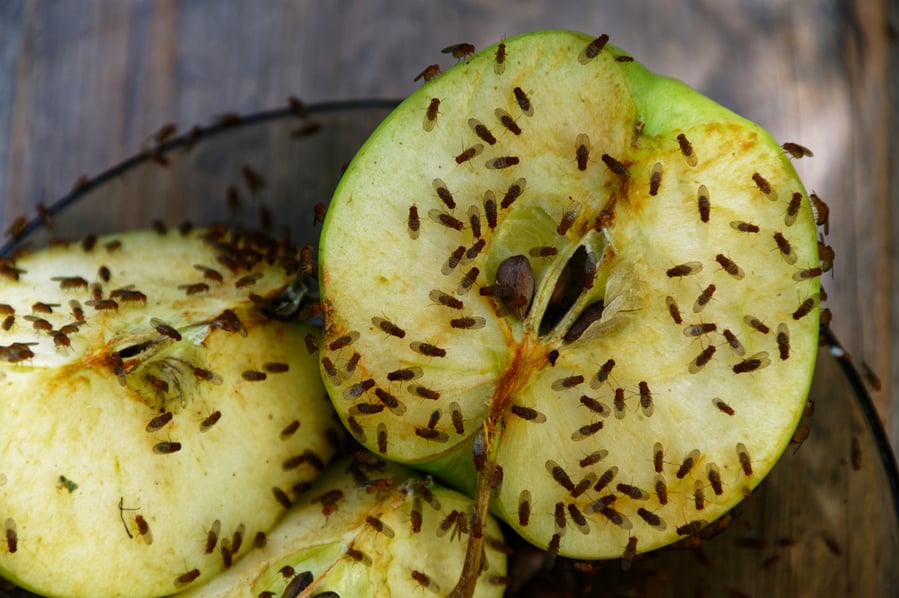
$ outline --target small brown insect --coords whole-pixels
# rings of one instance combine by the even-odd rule
[[[17,526],[15,521],[12,517],[8,517],[5,521],[5,533],[7,549],[10,554],[18,552],[18,541]]]
[[[576,136],[575,145],[575,154],[579,172],[580,171],[585,171],[588,163],[591,146],[589,136],[585,133],[580,133]]]
[[[525,178],[520,178],[513,182],[507,190],[501,202],[500,206],[502,209],[506,209],[512,205],[522,194],[526,187],[527,182]]]
[[[468,125],[478,137],[490,145],[495,145],[497,141],[495,137],[485,124],[477,119],[471,117],[468,121]]]
[[[438,196],[448,209],[453,210],[456,206],[456,204],[452,194],[447,187],[446,183],[442,180],[436,177],[432,182],[432,186]]]
[[[675,299],[670,296],[666,296],[666,304],[670,315],[675,324],[681,324],[683,320],[678,306]]]
[[[411,385],[406,388],[410,393],[416,395],[421,398],[429,400],[439,400],[440,396],[440,393],[427,387],[420,385]]]
[[[246,370],[241,373],[241,377],[245,380],[251,382],[259,381],[263,381],[267,379],[267,373],[255,370]]]
[[[420,227],[420,218],[418,212],[417,206],[414,204],[409,207],[408,222],[407,220],[409,238],[416,239],[419,237]]]
[[[646,381],[642,381],[638,384],[641,408],[646,417],[650,417],[653,412],[653,407],[652,394]]]
[[[79,276],[72,276],[70,277],[53,277],[52,280],[59,282],[60,289],[66,290],[75,289],[88,289],[88,281]]]
[[[798,159],[805,157],[813,157],[813,152],[808,148],[797,143],[791,142],[784,142],[781,147],[793,157],[793,158]]]
[[[495,116],[505,128],[517,136],[523,132],[513,117],[508,112],[501,108],[497,108],[495,111]]]
[[[485,167],[489,169],[494,169],[498,170],[508,168],[512,166],[518,165],[520,161],[519,157],[513,156],[503,156],[498,158],[488,159],[485,163]]]
[[[609,38],[608,34],[602,34],[590,42],[579,55],[578,61],[582,64],[586,64],[599,55],[599,54],[608,42]]]
[[[469,43],[457,43],[441,49],[441,53],[450,54],[455,58],[460,60],[475,53],[475,46]]]
[[[770,332],[770,328],[761,321],[760,319],[750,315],[744,315],[744,322],[751,327],[757,331],[763,334],[767,334]]]
[[[576,431],[571,434],[571,439],[574,441],[578,441],[586,439],[592,436],[604,427],[604,423],[600,420],[592,423],[580,426]]]
[[[720,253],[716,255],[716,260],[723,270],[734,278],[739,280],[744,278],[745,275],[742,269],[733,261]]]
[[[789,333],[787,325],[784,323],[780,323],[777,328],[776,339],[778,347],[780,359],[785,360],[789,358],[790,346]]]
[[[484,205],[487,222],[490,229],[495,229],[497,224],[497,206],[493,192],[488,190],[484,195]]]
[[[163,413],[151,419],[147,424],[145,428],[147,432],[151,433],[159,430],[172,420],[173,416],[172,412],[163,412]]]
[[[696,374],[709,362],[714,355],[716,351],[715,345],[709,345],[689,364],[688,371],[692,374]]]
[[[716,286],[713,284],[709,284],[696,299],[693,306],[693,313],[699,313],[708,304],[716,290]]]
[[[483,151],[483,144],[476,144],[464,150],[458,155],[455,158],[455,162],[458,164],[462,164],[472,159],[478,155]]]
[[[175,442],[168,441],[156,443],[153,448],[154,453],[161,454],[169,454],[177,452],[181,450],[182,446],[180,442]]]
[[[752,176],[752,178],[758,188],[770,201],[777,201],[777,193],[772,187],[769,181],[756,171]]]
[[[677,139],[681,153],[689,166],[693,167],[697,166],[698,160],[691,143],[683,133],[677,135]]]
[[[801,206],[802,195],[798,192],[794,192],[788,205],[784,220],[786,226],[791,226],[794,224]]]
[[[663,164],[656,162],[653,167],[650,177],[649,192],[650,196],[656,196],[659,190],[662,178],[663,170]],[[702,189],[701,185],[700,189]]]
[[[702,264],[697,261],[691,261],[671,267],[666,271],[666,275],[670,278],[682,277],[696,274],[702,271]]]
[[[138,532],[145,540],[148,544],[152,543],[152,537],[149,525],[144,518],[144,517],[139,514],[135,516],[135,522],[138,528]]]
[[[702,324],[688,325],[683,330],[683,335],[690,337],[697,337],[715,331],[718,326],[714,323],[700,323]]]
[[[699,480],[694,481],[694,506],[696,510],[703,510],[705,505],[704,486],[703,482]]]
[[[403,329],[385,318],[379,317],[373,317],[371,321],[376,326],[388,335],[400,338],[404,338],[406,333]]]
[[[523,113],[528,116],[533,116],[534,111],[530,99],[527,95],[521,88],[516,86],[513,90],[516,102]]]
[[[655,486],[655,490],[656,494],[658,500],[661,505],[666,505],[668,502],[667,486],[663,478],[659,474],[656,478]]]
[[[608,154],[605,153],[601,155],[601,159],[603,162],[611,172],[619,176],[627,176],[627,171],[626,166],[621,162]]]
[[[807,440],[810,435],[811,429],[807,423],[802,425],[798,426],[790,440],[790,444],[795,444],[796,448],[794,452],[798,451],[802,444]]]
[[[757,233],[760,231],[760,227],[754,224],[742,221],[735,220],[730,222],[730,227],[740,232],[749,233]]]
[[[503,74],[505,69],[506,53],[506,46],[504,42],[500,42],[497,47],[495,55],[494,66],[494,70],[495,74],[499,75]]]
[[[705,223],[708,223],[710,219],[710,202],[709,191],[705,185],[700,185],[697,194],[697,205],[701,221]]]
[[[350,386],[344,391],[343,396],[348,399],[355,399],[359,397],[375,386],[375,381],[371,377]]]
[[[522,419],[535,423],[544,423],[547,419],[545,415],[535,409],[521,405],[514,404],[510,406],[510,412]]]
[[[485,318],[478,316],[474,317],[466,317],[451,319],[450,322],[451,327],[457,329],[477,329],[485,327],[486,322]]]
[[[176,577],[175,582],[175,586],[180,588],[181,587],[188,585],[200,577],[200,569],[195,568]]]
[[[331,351],[337,351],[348,346],[354,342],[359,338],[359,333],[355,331],[341,336],[329,343],[328,348]]]
[[[382,454],[387,453],[388,443],[388,439],[386,425],[382,422],[380,422],[377,427],[377,441],[378,451]]]
[[[712,402],[715,406],[717,408],[724,413],[730,416],[733,416],[735,412],[733,408],[719,398],[713,398]]]
[[[187,295],[193,295],[208,292],[210,288],[207,283],[199,282],[201,283],[197,283],[178,285],[178,289],[183,289]]]
[[[638,516],[639,516],[649,525],[656,528],[664,528],[662,520],[659,516],[652,512],[640,506],[637,511]]]
[[[387,379],[390,381],[408,381],[422,376],[423,372],[421,368],[413,367],[415,368],[404,368],[392,371],[387,374]]]
[[[1,326],[4,331],[9,331],[15,323],[15,316],[11,315],[7,315],[4,319]]]
[[[774,232],[773,237],[782,256],[787,263],[791,264],[795,264],[797,260],[797,256],[790,243],[783,234],[779,232]]]
[[[222,376],[214,372],[195,366],[191,366],[195,376],[200,379],[215,385],[221,385],[223,381]]]
[[[574,490],[575,486],[569,476],[561,466],[556,462],[552,460],[547,460],[545,464],[546,469],[553,479],[566,490],[570,492]]]
[[[423,127],[425,131],[432,131],[437,122],[437,119],[439,108],[441,101],[439,98],[432,98],[426,110],[425,117],[423,123]]]
[[[414,569],[411,573],[412,578],[422,587],[430,591],[435,594],[440,594],[440,586],[425,573]]]
[[[635,486],[629,484],[619,483],[616,487],[617,491],[635,500],[645,500],[649,498],[649,493]]]
[[[462,221],[447,213],[437,209],[432,209],[427,213],[431,219],[441,225],[454,230],[460,231],[464,228],[464,224]]]
[[[736,447],[736,451],[742,470],[746,476],[751,476],[753,472],[750,458],[747,447],[742,443],[737,443]]]
[[[579,462],[580,467],[589,467],[593,465],[603,459],[609,452],[605,450],[597,450],[583,458]],[[591,485],[593,483],[591,480]]]
[[[765,367],[770,364],[770,360],[768,358],[768,353],[763,351],[755,354],[749,358],[743,360],[732,367],[734,373],[749,373]]]
[[[581,210],[582,206],[579,202],[574,202],[564,211],[557,229],[557,233],[562,236],[566,235],[574,223]]]
[[[799,281],[808,280],[813,278],[820,277],[823,273],[823,268],[819,267],[810,268],[801,270],[794,273],[792,277],[794,280]]]
[[[221,418],[221,411],[216,410],[208,416],[201,421],[200,426],[200,431],[205,432],[212,428]]]
[[[816,216],[816,225],[824,227],[824,233],[829,235],[829,206],[815,193],[809,194],[809,198],[814,208]]]
[[[431,64],[421,71],[412,81],[416,82],[422,79],[426,82],[430,81],[436,77],[440,72],[440,68],[439,64]]]
[[[603,473],[598,479],[596,483],[593,488],[594,491],[598,492],[604,489],[608,484],[612,482],[618,472],[618,466],[612,466]]]
[[[795,320],[799,320],[807,315],[812,311],[815,306],[817,301],[815,296],[811,296],[806,298],[792,314],[792,318]]]
[[[459,405],[457,402],[452,402],[450,405],[452,424],[456,433],[460,435],[464,434],[464,419],[463,414]]]
[[[31,315],[27,315],[23,318],[32,322],[32,326],[34,330],[42,332],[49,332],[53,330],[53,326],[48,320]]]
[[[697,449],[693,449],[685,458],[675,476],[679,479],[683,479],[691,470],[696,462],[700,457],[700,451]]]
[[[684,525],[677,527],[676,531],[678,535],[689,536],[698,533],[706,524],[706,522],[701,520],[695,520]]]

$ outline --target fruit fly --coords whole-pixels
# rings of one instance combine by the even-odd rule
[[[709,284],[700,294],[695,301],[693,307],[693,312],[698,313],[708,304],[716,290],[716,286],[713,284]]]
[[[784,142],[781,147],[793,157],[793,158],[798,159],[805,157],[813,157],[813,152],[808,148],[797,143],[791,142]]]
[[[723,270],[734,278],[739,280],[744,278],[745,275],[742,269],[733,261],[720,253],[716,255],[716,260]]]
[[[505,110],[501,108],[497,108],[495,111],[495,116],[505,128],[517,136],[523,132],[513,117]]]
[[[586,424],[580,427],[574,432],[572,433],[571,438],[574,441],[578,441],[586,439],[592,436],[604,427],[603,421],[599,420],[590,424]]]
[[[767,334],[770,332],[770,328],[762,322],[759,318],[749,315],[744,315],[744,322],[751,327],[757,331],[763,334]]]
[[[766,198],[772,201],[777,201],[777,193],[772,187],[769,181],[756,171],[752,176],[752,179],[758,188]]]
[[[520,164],[520,158],[515,156],[502,156],[496,158],[490,159],[485,162],[485,168],[492,169],[498,170],[507,168]]]
[[[586,64],[595,58],[602,50],[608,42],[609,38],[608,34],[602,34],[591,41],[579,55],[578,59],[581,64]]]
[[[675,324],[681,324],[683,320],[678,306],[675,299],[670,296],[666,296],[666,304],[670,315]]]
[[[736,443],[736,451],[742,470],[746,476],[751,476],[753,472],[749,453],[747,447],[742,443]]]
[[[432,98],[426,110],[423,126],[424,130],[429,132],[433,129],[437,122],[438,113],[441,100],[438,98]]]
[[[619,176],[627,176],[627,170],[624,164],[608,154],[605,153],[601,155],[601,159],[603,162],[611,172]]]
[[[505,194],[500,204],[501,209],[506,209],[512,205],[522,194],[526,187],[527,181],[523,178],[519,178],[510,185]]]
[[[710,202],[709,191],[705,185],[700,185],[697,194],[697,205],[701,221],[705,223],[708,223],[710,219]]]
[[[696,274],[703,270],[701,262],[695,261],[691,261],[671,267],[666,271],[666,275],[670,278],[682,277]]]
[[[505,69],[506,55],[506,46],[504,42],[500,42],[497,47],[495,55],[494,64],[494,70],[495,74],[499,75],[503,74]]]
[[[469,127],[473,130],[478,137],[490,145],[494,145],[497,140],[489,129],[480,121],[474,118],[469,118],[468,123]]]
[[[730,221],[731,228],[740,232],[749,233],[759,233],[760,227],[754,224],[748,222],[740,221]]]
[[[533,116],[534,111],[530,99],[527,95],[521,88],[516,86],[513,90],[516,102],[523,113],[527,116]]]
[[[420,221],[417,206],[414,204],[409,207],[408,220],[408,231],[410,238],[415,239],[419,238],[420,226]]]
[[[779,232],[774,232],[773,237],[776,243],[777,247],[785,261],[790,264],[795,264],[797,260],[797,256],[790,243],[783,234]]]
[[[714,398],[712,401],[716,408],[717,408],[722,412],[728,415],[733,416],[735,412],[733,408],[719,398]]]
[[[476,144],[464,150],[460,154],[455,157],[455,162],[458,164],[462,164],[470,160],[475,157],[483,151],[483,144]]]
[[[474,54],[475,50],[474,44],[466,43],[458,43],[446,47],[441,50],[441,53],[450,54],[455,58],[459,60]]]
[[[713,357],[716,351],[716,345],[710,345],[700,352],[688,366],[688,371],[692,374],[698,373]]]
[[[662,178],[663,170],[663,166],[660,162],[656,162],[653,167],[650,175],[649,194],[652,196],[656,196],[659,190]]]
[[[788,326],[784,323],[780,323],[777,328],[776,339],[778,347],[780,359],[784,360],[788,359],[790,350],[790,344]]]
[[[386,318],[378,317],[372,317],[372,323],[388,335],[400,338],[404,338],[406,334],[405,330],[404,330]]]
[[[677,135],[677,139],[681,153],[689,166],[694,167],[698,164],[698,160],[691,143],[687,138],[685,134],[682,133]]]
[[[732,369],[735,373],[749,373],[763,368],[770,364],[767,351],[763,351],[755,354],[752,356],[734,365]]]
[[[580,171],[585,171],[587,166],[591,146],[589,136],[584,133],[579,133],[576,138],[575,143],[575,154],[579,172]]]
[[[796,219],[801,206],[802,196],[800,192],[794,192],[788,205],[784,220],[786,226],[792,226]]]
[[[684,459],[676,474],[677,479],[683,479],[691,470],[700,456],[700,451],[697,449],[692,449]]]
[[[421,71],[412,81],[416,82],[422,79],[426,82],[430,81],[436,77],[440,72],[440,68],[439,64],[431,64]]]
[[[792,318],[795,320],[799,320],[806,316],[812,311],[816,303],[816,296],[811,296],[806,298],[792,314]]]
[[[815,193],[810,193],[809,198],[815,210],[816,216],[816,225],[824,227],[824,233],[829,235],[829,206]]]

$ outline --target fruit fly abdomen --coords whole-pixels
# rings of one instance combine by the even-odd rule
[[[608,34],[602,34],[590,42],[579,55],[578,59],[581,64],[586,64],[595,58],[602,50],[608,42],[609,38]]]

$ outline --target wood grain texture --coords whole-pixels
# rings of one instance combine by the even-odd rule
[[[481,48],[505,36],[540,28],[564,28],[609,33],[613,40],[651,68],[682,79],[727,106],[767,127],[778,140],[799,142],[813,149],[816,157],[796,162],[801,175],[831,206],[830,242],[838,253],[834,273],[825,278],[835,330],[857,362],[867,363],[884,384],[874,397],[896,447],[899,436],[899,367],[899,309],[890,292],[899,276],[899,252],[893,239],[899,226],[899,176],[896,172],[897,87],[897,8],[887,0],[770,0],[755,2],[700,0],[607,2],[458,0],[435,3],[370,0],[268,2],[200,0],[91,0],[71,2],[3,0],[0,7],[0,230],[6,230],[18,215],[34,215],[36,206],[59,198],[81,175],[94,175],[137,151],[163,123],[174,122],[182,131],[229,111],[244,113],[279,106],[292,94],[311,102],[329,99],[402,97],[416,87],[411,79],[429,63],[453,64],[439,49],[464,40]]]

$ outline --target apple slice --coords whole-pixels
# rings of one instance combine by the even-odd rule
[[[320,277],[326,321],[320,368],[333,403],[350,431],[375,453],[438,473],[474,494],[482,509],[493,494],[492,509],[530,541],[555,553],[586,559],[610,558],[660,547],[698,530],[730,509],[756,486],[784,450],[802,413],[812,375],[817,346],[820,265],[809,198],[784,151],[765,131],[676,81],[651,73],[603,37],[549,30],[511,38],[464,61],[413,93],[383,122],[351,163],[330,204],[320,248]]]
[[[212,228],[188,233],[136,231],[50,248],[4,262],[0,296],[3,324],[0,334],[0,455],[0,521],[5,522],[5,540],[0,547],[0,574],[28,589],[48,596],[164,596],[213,576],[248,551],[255,533],[269,530],[333,455],[343,433],[322,387],[314,349],[306,350],[317,334],[314,328],[270,316],[278,301],[290,299],[298,251],[258,234]],[[212,532],[220,538],[217,543],[206,543]]]
[[[454,585],[465,560],[467,538],[474,533],[486,539],[486,561],[475,596],[501,596],[506,586],[506,551],[498,525],[492,517],[479,527],[469,517],[472,500],[400,465],[388,463],[362,451],[354,457],[335,461],[256,549],[228,571],[201,586],[184,593],[184,597],[269,596],[390,596],[443,595]]]

